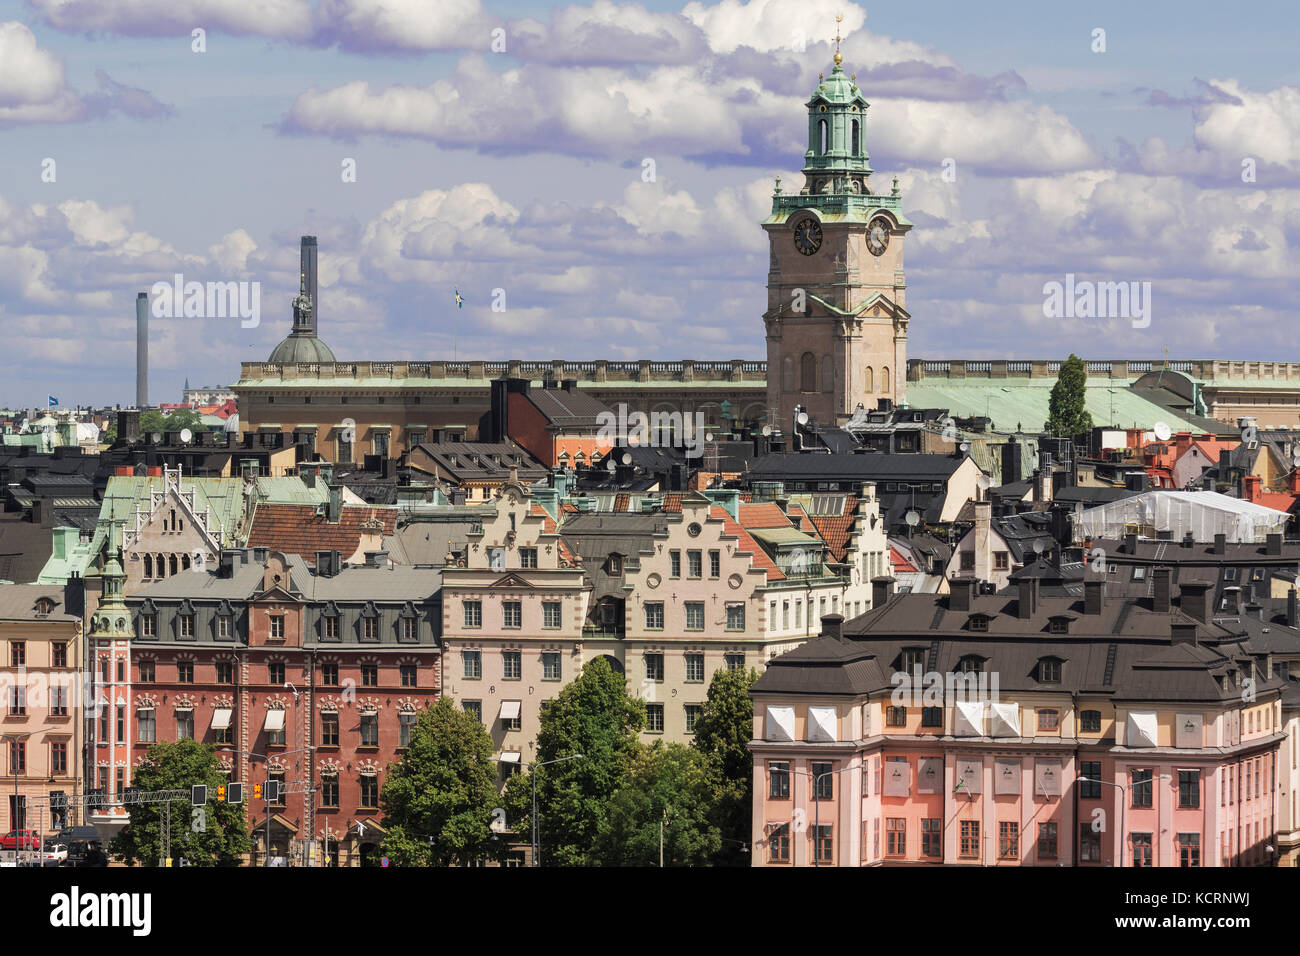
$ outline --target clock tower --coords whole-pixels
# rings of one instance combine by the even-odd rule
[[[912,223],[903,216],[896,177],[888,194],[874,193],[868,180],[872,171],[862,135],[868,104],[852,76],[844,74],[838,44],[830,76],[819,75],[819,84],[808,103],[808,144],[803,171],[805,182],[798,194],[784,194],[777,178],[771,214],[762,224],[769,236],[770,254],[766,324],[769,424],[789,434],[796,404],[821,424],[843,424],[860,404],[874,410],[882,397],[896,404],[904,402],[908,313],[904,308],[905,288],[902,247]]]

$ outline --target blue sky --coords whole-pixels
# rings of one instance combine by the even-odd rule
[[[805,126],[802,104],[829,63],[835,13],[845,15],[845,58],[871,103],[865,134],[880,190],[898,173],[914,228],[906,245],[911,357],[1159,357],[1300,360],[1291,323],[1300,228],[1300,80],[1292,51],[1297,12],[1285,3],[1255,3],[1244,17],[1211,3],[854,4],[828,0],[551,4],[478,0],[265,0],[255,17],[244,0],[34,0],[0,3],[0,326],[6,335],[0,405],[131,401],[134,391],[134,294],[181,271],[188,279],[261,282],[262,324],[246,330],[234,319],[154,319],[150,399],[178,401],[181,384],[232,383],[240,361],[261,360],[288,329],[301,233],[321,237],[321,336],[345,358],[762,358],[767,256],[761,228],[775,174],[797,185]],[[1099,281],[1151,281],[1152,321],[1044,319],[1042,286],[1069,273]],[[192,28],[206,29],[206,53],[191,52]],[[341,181],[343,160],[356,160],[357,182]],[[1093,29],[1106,30],[1106,52],[1092,52]],[[56,161],[56,181],[41,181],[44,159]],[[505,289],[505,312],[490,309],[494,289]],[[492,30],[504,30],[505,53],[492,52]],[[1241,181],[1244,158],[1256,163],[1255,182]],[[655,182],[641,180],[644,159],[655,160]],[[459,314],[450,301],[456,284],[467,299]],[[941,177],[944,160],[956,161],[956,181]]]

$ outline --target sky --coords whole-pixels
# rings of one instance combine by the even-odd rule
[[[1293,52],[1300,10],[1289,3],[1252,3],[1247,17],[1210,2],[861,4],[832,0],[735,0],[567,5],[479,0],[0,0],[0,407],[127,403],[134,401],[135,295],[162,281],[241,282],[261,293],[257,324],[234,317],[151,319],[150,401],[180,401],[182,385],[231,385],[242,361],[262,361],[289,329],[301,234],[320,237],[319,332],[340,359],[763,359],[767,216],[776,175],[788,192],[800,183],[808,98],[830,63],[838,13],[845,63],[869,101],[864,134],[878,192],[897,174],[912,230],[905,239],[910,358],[1217,358],[1300,361],[1293,320],[1300,230],[1300,69]],[[1147,319],[1045,316],[1045,285],[1072,281],[1150,283]]]

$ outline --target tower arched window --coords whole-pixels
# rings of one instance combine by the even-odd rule
[[[171,554],[169,557],[169,571],[172,576],[176,575],[179,569],[178,564],[178,559],[176,554]]]
[[[864,376],[865,390],[868,394],[872,392],[874,388],[874,376],[872,367],[865,367]]]
[[[851,153],[855,156],[859,155],[860,151],[859,126],[859,121],[855,118],[851,123]]]
[[[151,555],[145,554],[143,559],[144,577],[148,581],[153,578],[153,560]]]
[[[806,352],[801,356],[800,379],[800,391],[807,392],[816,391],[816,358],[812,352]]]
[[[191,570],[191,560],[189,554],[182,554],[181,564],[182,570]]]
[[[156,577],[160,579],[166,577],[166,566],[164,554],[159,553],[155,555],[155,563]]]
[[[890,371],[888,367],[882,367],[881,376],[881,391],[886,393],[890,391]]]
[[[824,155],[828,152],[829,146],[829,127],[827,119],[820,119],[818,125],[819,145],[820,143],[819,155]]]

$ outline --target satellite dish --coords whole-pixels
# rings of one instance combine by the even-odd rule
[[[631,465],[632,461],[631,455],[625,452],[621,457],[621,463],[626,466]]]
[[[991,486],[991,480],[987,475],[981,474],[977,478],[977,485],[980,490],[988,490]]]
[[[616,462],[612,458],[606,459],[606,469],[612,473],[616,470],[617,466]]]
[[[1162,421],[1154,423],[1153,431],[1158,441],[1168,441],[1172,433],[1170,426]]]
[[[182,443],[189,444],[193,439],[193,432],[188,427],[181,430],[179,437]]]
[[[1032,547],[1033,551],[1037,554],[1042,554],[1046,549],[1046,544],[1040,539],[1033,540]]]
[[[962,441],[959,446],[960,451],[964,454],[969,452],[971,447],[970,443]]]
[[[912,509],[906,512],[904,521],[911,527],[914,527],[920,523],[920,514],[916,510]]]
[[[153,432],[151,436],[152,442],[156,444],[161,443],[163,437],[161,433],[157,432]]]
[[[761,434],[764,436],[768,436],[772,434],[772,429],[770,425],[764,424],[761,430]]]
[[[803,411],[799,412],[797,417],[797,421],[799,425],[804,425],[808,423],[809,417],[807,413]]]

